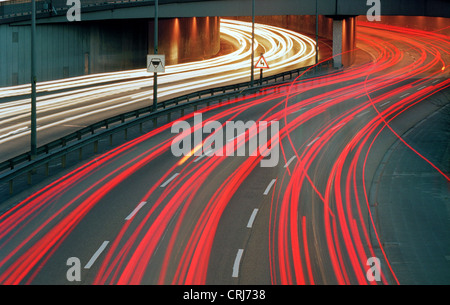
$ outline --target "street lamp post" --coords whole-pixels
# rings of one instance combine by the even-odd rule
[[[35,0],[32,0],[32,12],[31,35],[31,127],[30,125],[31,131],[31,157],[35,158],[37,154],[37,139],[36,106],[36,76],[35,72],[36,64],[36,51],[35,47],[36,25],[36,5]]]
[[[155,0],[155,4],[154,29],[154,54],[158,54],[158,0]],[[154,76],[153,81],[154,79],[153,86],[153,111],[157,111],[157,72],[154,72]]]
[[[315,57],[315,64],[317,65],[318,63],[318,0],[316,0],[316,10],[315,8],[316,16],[316,36]],[[316,67],[317,70],[317,66]]]
[[[255,32],[254,34],[255,26],[255,0],[252,0],[252,34],[251,53],[251,80],[250,82],[252,88],[254,84],[254,48]]]

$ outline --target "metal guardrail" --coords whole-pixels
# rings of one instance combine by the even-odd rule
[[[146,5],[152,5],[155,0],[81,0],[81,8],[83,12],[100,9],[100,10],[107,9],[113,9],[119,7],[139,6]],[[26,1],[18,1],[0,2],[0,19],[10,19],[19,18],[31,15],[31,0]],[[67,5],[67,0],[36,0],[36,18],[53,16],[64,15],[71,6]],[[179,2],[192,2],[196,0],[160,0],[159,3],[164,4]]]
[[[155,128],[158,117],[167,116],[167,121],[171,121],[171,113],[180,111],[183,117],[185,108],[193,108],[195,112],[198,106],[206,104],[208,106],[212,103],[256,92],[261,90],[270,85],[281,84],[299,76],[306,71],[306,76],[311,76],[315,71],[309,67],[305,67],[289,71],[255,80],[255,86],[251,87],[250,82],[246,82],[203,90],[174,98],[158,103],[158,110],[154,112],[152,106],[145,107],[106,119],[86,127],[42,146],[37,149],[37,155],[33,160],[30,151],[0,163],[0,184],[9,183],[9,193],[12,194],[14,190],[14,179],[24,175],[28,176],[28,185],[32,184],[31,178],[34,170],[39,167],[46,166],[46,176],[48,176],[48,167],[50,161],[60,158],[62,167],[64,168],[67,154],[78,150],[81,161],[83,148],[89,145],[93,145],[94,153],[97,153],[99,140],[108,139],[112,145],[112,136],[123,131],[126,139],[129,128],[139,125],[142,132],[142,124],[152,120]],[[333,66],[332,60],[318,64],[318,72],[330,71]]]

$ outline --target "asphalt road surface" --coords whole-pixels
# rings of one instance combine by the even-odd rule
[[[52,182],[39,185],[40,190],[5,203],[9,208],[0,217],[0,282],[14,284],[352,284],[400,284],[413,274],[403,272],[409,255],[395,253],[395,242],[424,248],[423,240],[405,236],[410,226],[399,231],[398,218],[389,220],[390,210],[402,214],[401,221],[433,222],[412,208],[403,214],[402,200],[432,201],[430,196],[414,194],[428,191],[430,181],[414,175],[414,183],[391,182],[392,177],[383,175],[393,169],[398,177],[424,168],[439,188],[441,202],[445,202],[448,214],[448,168],[443,162],[415,146],[414,137],[419,128],[436,128],[420,122],[448,105],[448,99],[440,104],[430,102],[433,96],[449,87],[450,49],[448,37],[440,32],[415,31],[390,26],[361,23],[358,29],[358,60],[353,66],[328,75],[295,82],[188,114],[180,122],[167,124],[70,170]],[[434,243],[424,261],[439,255],[442,269],[448,271],[448,244]],[[436,240],[448,240],[448,232],[439,231],[448,223],[448,217],[441,216],[441,225],[427,228],[425,233],[436,234]],[[254,122],[244,134],[227,132],[227,122]],[[425,275],[413,279],[418,283],[442,282],[448,284],[448,277],[435,277],[424,267]],[[80,281],[71,281],[76,265],[80,261]],[[379,259],[380,269],[370,269],[369,258]],[[429,209],[442,214],[442,203]],[[237,156],[236,148],[246,147],[242,156]],[[177,148],[189,153],[181,156],[176,155]],[[373,194],[375,188],[388,191]],[[423,249],[414,252],[422,256]],[[203,141],[195,141],[199,134]]]

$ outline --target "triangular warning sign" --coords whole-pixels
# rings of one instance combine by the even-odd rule
[[[260,69],[269,69],[269,67],[266,60],[262,54],[261,56],[257,62],[255,66],[255,68]]]

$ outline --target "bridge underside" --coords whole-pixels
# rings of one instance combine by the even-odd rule
[[[144,68],[146,54],[153,54],[153,22],[154,10],[153,1],[134,1],[91,7],[82,7],[81,22],[68,22],[64,11],[58,11],[57,16],[50,12],[39,12],[37,22],[38,81],[43,81],[95,73]],[[220,51],[220,40],[219,25],[220,17],[250,18],[251,14],[251,1],[235,0],[211,0],[207,1],[173,0],[159,0],[159,53],[166,55],[167,64],[172,64],[204,59],[214,56]],[[353,61],[352,54],[345,52],[355,48],[356,35],[355,33],[357,15],[365,16],[369,7],[364,0],[320,0],[316,11],[316,1],[283,0],[257,0],[255,10],[258,22],[289,28],[296,31],[313,35],[315,31],[315,13],[319,13],[319,36],[333,41],[333,53],[336,67],[350,65]],[[6,86],[29,83],[30,51],[30,15],[23,14],[19,16],[0,19],[0,39],[3,43],[0,53],[0,86]],[[386,15],[437,16],[450,17],[450,7],[447,0],[398,0],[396,1],[382,1],[381,14],[384,19]],[[5,13],[7,6],[0,6]]]
[[[256,16],[291,15],[312,15],[347,16],[366,15],[371,6],[367,6],[367,0],[318,0],[316,10],[316,1],[282,0],[257,0],[255,10]],[[250,16],[252,12],[252,1],[234,0],[210,0],[206,1],[178,0],[159,0],[159,18],[203,17]],[[133,1],[124,0],[118,3],[106,3],[109,1],[83,0],[81,5],[82,20],[86,21],[93,20],[138,19],[146,19],[154,16],[154,1],[139,0]],[[393,1],[381,1],[380,14],[386,16],[421,16],[450,18],[450,6],[448,0],[397,0]],[[38,23],[61,22],[66,22],[66,12],[59,9],[67,10],[69,6],[62,0],[52,0],[52,3],[58,3],[58,12],[56,16],[50,10],[46,13],[38,14]],[[21,9],[29,10],[29,5],[16,9],[11,6],[0,6],[0,23],[29,22],[29,16],[17,16],[13,18],[1,18],[6,12]],[[100,2],[94,6],[88,5],[92,2]]]

